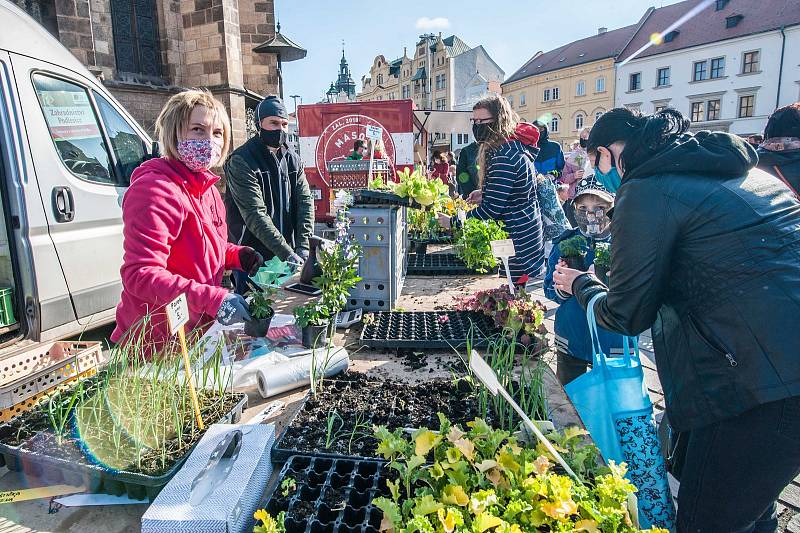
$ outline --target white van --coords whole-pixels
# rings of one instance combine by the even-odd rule
[[[3,22],[0,37],[0,239],[0,288],[13,287],[15,324],[0,328],[0,347],[4,352],[24,341],[42,342],[78,334],[88,326],[95,327],[111,321],[121,293],[122,235],[121,201],[133,170],[150,155],[152,140],[100,83],[65,47],[27,14],[9,2],[0,2],[0,18]]]

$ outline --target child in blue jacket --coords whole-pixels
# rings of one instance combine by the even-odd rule
[[[586,372],[593,358],[592,344],[585,312],[573,296],[555,290],[553,279],[553,273],[561,258],[559,242],[581,234],[587,241],[585,270],[594,263],[594,249],[589,243],[610,243],[610,221],[606,213],[613,207],[614,197],[592,175],[583,179],[578,183],[574,200],[575,216],[578,227],[564,232],[561,236],[554,240],[544,281],[544,292],[547,297],[560,304],[555,317],[555,334],[557,358],[557,377],[563,386]],[[622,354],[623,336],[598,327],[598,334],[601,346],[605,354],[612,357]]]

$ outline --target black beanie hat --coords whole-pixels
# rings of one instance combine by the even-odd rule
[[[800,138],[800,102],[777,109],[769,118],[764,132],[765,139],[780,137],[793,137]]]
[[[260,102],[256,110],[257,119],[259,123],[266,117],[275,116],[288,120],[288,114],[285,105],[279,97],[274,95],[270,95]]]

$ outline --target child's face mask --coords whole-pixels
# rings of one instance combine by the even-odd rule
[[[601,201],[596,201],[590,198],[576,203],[575,218],[580,230],[588,236],[598,236],[604,233],[610,224],[610,220],[607,215],[610,206]]]

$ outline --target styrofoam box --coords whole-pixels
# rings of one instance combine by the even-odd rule
[[[142,517],[142,533],[188,532],[199,533],[242,533],[253,530],[255,522],[253,515],[261,501],[272,471],[270,451],[275,436],[274,425],[245,425],[215,424],[210,427],[181,469],[164,488]],[[226,433],[238,428],[243,432],[241,449],[234,465],[224,482],[220,484],[196,507],[190,504],[190,493],[192,481],[206,465],[214,449]]]

